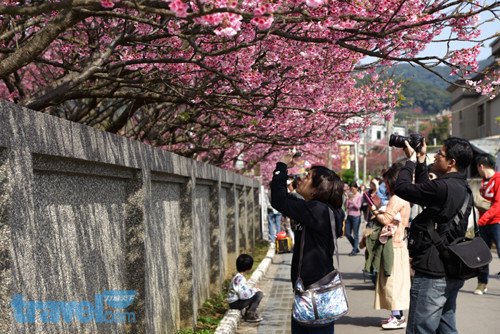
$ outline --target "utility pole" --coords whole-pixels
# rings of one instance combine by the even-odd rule
[[[330,169],[332,169],[332,144],[330,143],[329,142],[328,147],[326,161],[327,163],[327,167]]]
[[[387,137],[387,144],[389,141],[390,135],[392,134],[393,130],[393,119],[390,120],[386,122],[387,132],[386,139]],[[388,145],[387,148],[388,157],[387,155],[388,168],[389,167],[392,165],[392,147]]]
[[[367,152],[367,133],[364,134],[363,143],[363,184],[367,185],[366,184],[367,178],[366,174]]]
[[[359,144],[360,143],[356,142],[354,144],[354,152],[355,162],[354,160],[355,170],[354,177],[356,184],[359,179],[359,158],[358,160],[359,152]]]

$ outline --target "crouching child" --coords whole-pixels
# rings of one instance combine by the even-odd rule
[[[232,278],[228,293],[227,301],[230,309],[246,310],[243,318],[248,322],[259,322],[263,319],[257,314],[257,309],[263,297],[263,293],[260,289],[256,288],[246,280],[244,274],[249,272],[252,268],[253,264],[253,258],[247,254],[241,254],[236,261],[236,266],[238,273]]]

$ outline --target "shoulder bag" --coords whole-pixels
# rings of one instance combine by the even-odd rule
[[[323,326],[329,324],[348,313],[348,305],[346,292],[340,274],[336,268],[334,270],[316,282],[307,287],[304,287],[300,274],[302,263],[303,252],[306,229],[303,229],[301,237],[298,276],[295,286],[295,293],[292,314],[295,321],[305,326]],[[336,234],[335,233],[335,220],[333,212],[329,208],[329,212],[337,262],[339,265],[339,258]]]
[[[472,209],[474,217],[474,236],[472,239],[464,236],[455,239],[448,245],[444,245],[441,238],[433,226],[433,222],[429,221],[427,225],[427,229],[431,239],[438,250],[444,265],[446,277],[448,278],[466,280],[478,276],[482,269],[487,266],[492,260],[491,251],[482,238],[477,235],[478,228],[474,208],[474,203],[473,201]],[[462,207],[452,220],[452,224],[459,224],[463,218],[469,201],[470,193],[468,192],[464,203]]]

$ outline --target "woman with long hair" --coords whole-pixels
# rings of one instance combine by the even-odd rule
[[[333,258],[335,248],[330,219],[329,208],[333,211],[335,219],[336,235],[340,235],[344,214],[342,210],[343,182],[335,172],[323,166],[313,166],[297,183],[296,192],[301,195],[302,199],[290,195],[287,190],[287,178],[288,168],[294,166],[293,153],[288,153],[276,165],[271,184],[271,205],[283,214],[297,222],[295,234],[295,240],[301,240],[303,232],[305,237],[300,275],[305,287],[309,286],[324,277],[334,269]],[[292,318],[292,334],[334,334],[334,322],[321,327],[304,327]],[[298,278],[300,247],[296,246],[293,251],[291,274],[292,285],[294,286]]]

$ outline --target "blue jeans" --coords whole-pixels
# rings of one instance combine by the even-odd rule
[[[303,326],[298,323],[294,320],[292,315],[291,326],[291,333],[294,334],[334,334],[334,323],[332,323],[328,325],[320,327],[309,327]]]
[[[354,216],[348,215],[346,219],[345,229],[345,233],[346,237],[352,246],[353,248],[352,252],[358,253],[359,251],[359,230],[360,226],[361,218],[360,216]]]
[[[436,278],[416,271],[412,284],[410,292],[410,308],[409,308],[406,334],[457,334],[455,313],[457,296],[459,291],[464,284],[464,280],[460,280],[441,278]]]
[[[268,220],[269,240],[270,242],[274,242],[276,238],[276,234],[280,231],[281,227],[281,220],[282,214],[280,213],[269,213],[268,216]]]
[[[498,257],[500,258],[500,223],[495,223],[497,224],[492,224],[483,226],[479,226],[479,233],[490,249],[493,242],[495,243]],[[478,275],[478,282],[486,284],[488,283],[489,269],[489,265]]]

